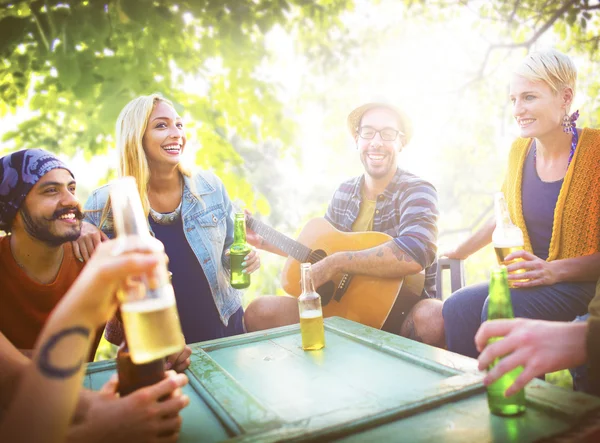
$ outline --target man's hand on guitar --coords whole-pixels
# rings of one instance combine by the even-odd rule
[[[326,257],[311,266],[311,271],[313,283],[315,290],[333,278],[336,272],[328,259],[330,257]]]

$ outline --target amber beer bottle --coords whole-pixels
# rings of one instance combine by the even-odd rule
[[[234,241],[230,248],[231,287],[238,289],[244,289],[250,286],[251,279],[250,274],[243,272],[244,268],[242,265],[246,256],[251,252],[251,248],[246,242],[246,232],[245,215],[242,211],[235,214],[234,227]]]
[[[310,263],[301,263],[301,276],[302,292],[298,299],[301,335],[302,339],[302,348],[305,350],[315,350],[322,349],[325,345],[324,326],[322,308],[320,295],[315,291],[312,279]]]
[[[165,378],[164,363],[164,359],[158,359],[147,363],[139,364],[133,363],[127,344],[125,339],[118,350],[116,359],[118,378],[118,391],[121,397],[125,396],[141,388],[153,385]]]
[[[129,279],[128,285],[119,292],[122,304],[120,308],[125,332],[132,361],[137,364],[147,363],[181,351],[185,345],[177,310],[174,292],[169,280],[166,259],[155,267],[151,275],[136,279]],[[161,243],[151,237],[134,177],[124,177],[112,183],[110,192],[111,206],[117,238],[121,243],[121,249],[123,253],[134,250],[151,250],[164,256],[164,248]]]
[[[514,382],[524,369],[522,367],[518,367],[503,375],[503,376],[487,387],[487,395],[489,408],[492,413],[496,415],[508,416],[517,415],[522,413],[526,410],[525,394],[524,389],[509,397],[505,397],[505,392]],[[508,284],[507,271],[505,266],[494,266],[491,270],[491,276],[489,289],[488,306],[488,320],[501,319],[510,319],[514,318],[510,290]],[[502,339],[502,337],[493,337],[487,342],[490,344]],[[490,367],[490,369],[500,361],[499,357]]]
[[[492,241],[499,264],[508,266],[509,264],[524,260],[518,258],[507,262],[504,258],[513,252],[523,249],[524,244],[523,233],[517,226],[512,223],[504,195],[501,191],[495,195],[495,212],[496,226],[492,235]],[[522,269],[511,273],[516,274],[524,273],[526,271]],[[511,280],[508,287],[513,287]]]

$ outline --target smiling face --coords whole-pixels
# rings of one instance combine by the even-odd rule
[[[175,166],[180,162],[180,158],[186,143],[186,139],[182,121],[173,107],[164,102],[160,101],[155,106],[150,116],[143,138],[143,145],[149,165],[158,164],[170,164]]]
[[[565,88],[559,93],[555,93],[548,84],[542,81],[532,81],[515,73],[512,78],[510,86],[510,99],[513,105],[513,114],[519,126],[521,138],[542,138],[562,131],[561,122],[572,99],[572,92],[570,88]]]
[[[23,230],[30,236],[51,246],[58,246],[66,242],[75,240],[79,237],[81,230],[81,221],[83,217],[78,200],[75,196],[76,184],[70,173],[64,169],[53,169],[44,175],[34,186],[28,194],[14,220],[12,228],[14,233]]]
[[[365,139],[357,135],[355,139],[357,144],[361,161],[367,174],[373,178],[380,179],[391,176],[395,173],[397,165],[397,153],[402,149],[401,135],[399,135],[392,141],[383,140],[380,133],[376,133],[372,139]],[[364,113],[361,119],[360,126],[363,128],[368,127],[378,131],[385,129],[390,129],[394,131],[400,131],[398,117],[391,109],[381,107],[370,109]]]

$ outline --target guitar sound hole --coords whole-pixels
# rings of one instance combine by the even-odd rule
[[[321,297],[321,302],[323,306],[326,306],[331,300],[335,292],[335,285],[333,281],[329,281],[321,285],[317,290],[317,291]]]
[[[310,254],[308,258],[309,262],[313,264],[323,259],[327,256],[326,252],[322,250],[315,250],[310,253]]]

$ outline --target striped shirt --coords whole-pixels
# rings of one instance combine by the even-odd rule
[[[437,192],[432,184],[410,173],[398,168],[394,176],[382,194],[377,197],[373,226],[374,231],[386,233],[392,237],[401,250],[409,255],[426,270],[422,297],[436,297],[435,284],[437,265],[437,221],[439,214],[437,203]],[[344,232],[350,232],[359,212],[361,201],[361,188],[364,181],[364,174],[342,183],[335,193],[324,217],[337,229]]]

